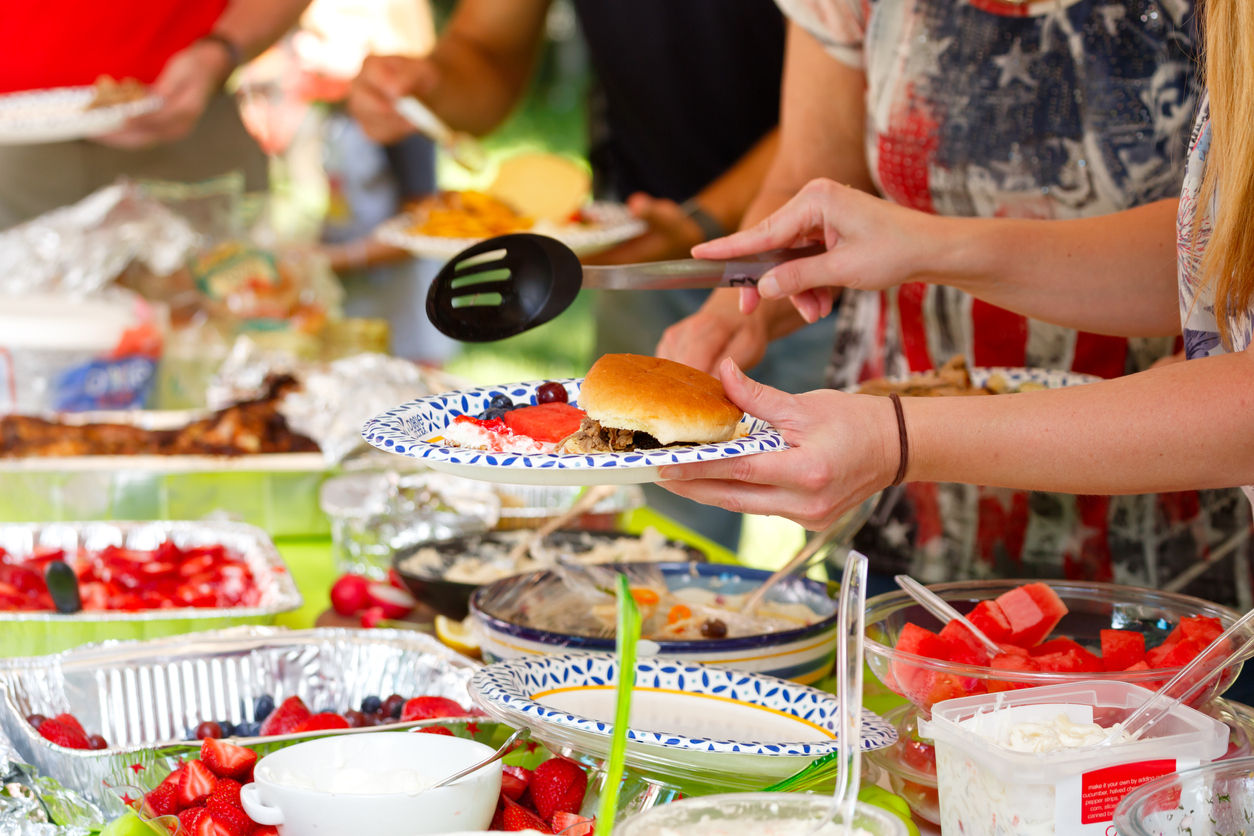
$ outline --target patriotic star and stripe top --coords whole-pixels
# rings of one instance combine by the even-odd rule
[[[943,215],[1053,219],[1090,217],[1181,195],[1191,124],[1202,95],[1192,59],[1196,52],[1193,2],[1178,0],[776,0],[788,16],[817,39],[832,57],[867,74],[865,156],[881,194],[900,204]],[[1172,589],[1243,607],[1254,606],[1254,562],[1249,545],[1221,549],[1228,557],[1213,565],[1198,562],[1251,526],[1251,506],[1237,489],[1106,497],[1047,494],[973,485],[910,483],[894,490],[854,542],[880,572],[906,572],[927,582],[982,577],[1062,577]],[[1040,366],[1112,377],[1143,369],[1175,348],[1175,339],[1121,339],[1083,333],[1020,317],[950,288],[913,283],[886,293],[846,291],[838,313],[831,383],[842,388],[875,376],[907,374],[939,366],[958,352],[977,365]]]
[[[943,215],[1056,219],[1095,216],[1178,195],[1184,169],[1186,142],[1199,95],[1193,64],[1193,8],[1189,0],[1040,0],[1012,3],[995,0],[777,0],[787,15],[814,36],[836,60],[864,71],[868,80],[865,152],[879,192],[896,203]],[[1042,366],[1112,377],[1141,369],[1172,349],[1171,340],[1129,340],[1076,332],[1013,314],[949,288],[912,283],[890,293],[851,293],[841,308],[832,382],[839,387],[886,374],[903,374],[938,367],[954,353],[964,353],[974,365]]]
[[[1208,100],[1204,100],[1190,142],[1188,159],[1177,219],[1177,245],[1179,300],[1186,355],[1190,359],[1226,353],[1228,349],[1222,344],[1215,315],[1212,289],[1204,284],[1200,272],[1200,263],[1212,232],[1212,218],[1218,210],[1219,195],[1215,193],[1207,207],[1200,207],[1200,194],[1212,137]],[[1233,352],[1246,350],[1254,337],[1254,311],[1235,312],[1229,323]],[[1254,487],[1244,487],[1245,494],[1254,502]]]

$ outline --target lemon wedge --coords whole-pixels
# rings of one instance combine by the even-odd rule
[[[472,628],[472,619],[469,615],[464,621],[457,621],[442,615],[436,615],[434,622],[436,635],[440,641],[454,650],[468,656],[480,657],[480,646]]]

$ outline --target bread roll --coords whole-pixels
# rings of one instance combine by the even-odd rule
[[[561,224],[569,221],[571,215],[587,201],[591,190],[591,179],[588,173],[575,162],[552,154],[534,153],[523,153],[512,156],[501,163],[495,181],[486,189],[489,195],[509,205],[524,215]]]
[[[603,426],[647,433],[664,445],[680,442],[699,444],[726,441],[733,438],[743,412],[727,399],[720,380],[688,366],[660,358],[627,354],[609,354],[600,358],[589,371],[580,389],[578,405]]]

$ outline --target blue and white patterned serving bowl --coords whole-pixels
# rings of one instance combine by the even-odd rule
[[[442,435],[453,419],[462,414],[477,415],[485,410],[493,396],[505,394],[517,404],[536,404],[536,389],[547,381],[532,382],[491,386],[421,398],[390,410],[368,421],[361,432],[366,441],[381,450],[423,460],[432,469],[471,479],[518,484],[583,486],[656,482],[661,465],[706,461],[787,449],[788,445],[776,430],[764,421],[745,415],[739,426],[741,437],[721,443],[670,447],[653,450],[588,455],[499,453],[444,445]],[[556,380],[566,388],[570,402],[576,406],[582,379]]]
[[[804,684],[816,683],[828,673],[835,658],[837,635],[837,607],[821,582],[795,576],[782,579],[767,594],[768,602],[804,604],[821,618],[813,624],[787,631],[735,638],[655,642],[657,649],[654,656],[658,661],[711,664],[725,668],[773,676]],[[542,603],[534,598],[541,594],[550,573],[534,572],[497,581],[479,588],[471,597],[470,610],[485,661],[491,662],[528,656],[566,654],[573,652],[610,653],[616,646],[613,638],[584,637],[518,624],[493,614],[501,612],[498,602],[517,599],[523,590],[532,606]],[[693,563],[665,563],[656,565],[671,590],[696,587],[725,595],[741,595],[753,591],[771,575],[769,571],[725,564]]]
[[[838,702],[833,694],[767,676],[645,657],[638,661],[625,764],[643,773],[720,789],[758,788],[792,774],[822,756],[838,750]],[[618,659],[612,654],[524,657],[496,663],[476,672],[469,686],[473,700],[492,717],[513,726],[529,728],[535,737],[549,745],[601,758],[609,756]],[[862,749],[872,751],[896,741],[896,731],[873,712],[862,709]]]

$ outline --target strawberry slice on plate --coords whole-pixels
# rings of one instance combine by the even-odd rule
[[[537,812],[544,820],[551,820],[554,814],[561,812],[577,813],[582,806],[587,786],[587,774],[579,765],[565,758],[555,757],[537,766],[529,788],[531,799]]]
[[[436,696],[419,696],[411,699],[404,703],[401,716],[401,720],[405,722],[437,718],[466,716],[468,712],[462,705],[450,699]]]
[[[185,764],[183,773],[180,779],[177,795],[180,806],[187,807],[203,803],[212,792],[217,779],[204,763],[198,760],[190,760]]]
[[[257,761],[258,757],[255,751],[214,738],[206,738],[202,745],[200,756],[203,763],[219,778],[243,779],[251,770]]]
[[[504,807],[502,818],[504,831],[513,832],[528,830],[534,830],[551,835],[552,829],[539,816],[519,804],[508,799],[503,799]]]
[[[311,716],[311,712],[298,696],[292,696],[287,699],[265,719],[260,729],[260,735],[265,736],[277,735],[289,733],[294,731]]]

